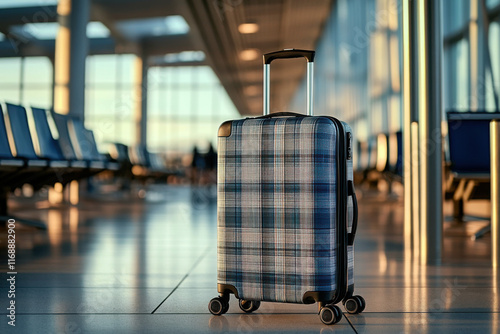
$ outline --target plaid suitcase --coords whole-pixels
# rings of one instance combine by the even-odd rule
[[[297,303],[320,303],[320,317],[324,324],[334,324],[342,318],[342,311],[334,304],[343,301],[348,313],[360,313],[366,304],[361,296],[353,296],[353,244],[357,221],[357,204],[353,184],[351,151],[352,131],[348,125],[332,117],[312,117],[312,71],[314,51],[296,50],[291,49],[264,55],[265,116],[224,122],[218,130],[218,291],[220,296],[209,301],[209,311],[217,316],[227,312],[230,292],[240,300],[240,308],[246,312],[256,311],[262,301]],[[308,116],[294,113],[269,113],[269,65],[274,59],[304,57],[308,60]]]

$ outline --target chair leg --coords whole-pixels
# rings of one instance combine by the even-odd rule
[[[4,188],[0,190],[0,221],[4,221],[7,223],[9,219],[13,219],[17,222],[21,223],[24,225],[34,227],[41,229],[47,229],[46,224],[41,221],[31,220],[26,219],[12,216],[8,214],[8,207],[7,205],[9,189]]]
[[[464,203],[463,199],[459,199],[457,200],[453,200],[453,219],[456,221],[463,221],[464,217]]]
[[[491,223],[478,230],[472,237],[471,236],[472,240],[477,240],[481,238],[486,234],[489,232],[491,232]]]

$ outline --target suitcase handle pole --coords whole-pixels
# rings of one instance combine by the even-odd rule
[[[263,94],[264,98],[263,109],[263,115],[270,115],[270,65],[273,60],[278,59],[298,58],[303,57],[307,59],[307,115],[312,116],[313,114],[313,76],[315,51],[310,50],[288,49],[283,49],[285,50],[268,53],[263,55],[264,63],[264,71]]]

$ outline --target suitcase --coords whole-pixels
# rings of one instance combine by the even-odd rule
[[[261,301],[311,304],[318,301],[320,320],[326,324],[334,324],[342,318],[342,312],[336,304],[342,302],[348,313],[355,314],[364,311],[365,303],[363,297],[353,295],[354,238],[357,224],[357,203],[353,183],[352,154],[352,131],[347,124],[332,117],[312,115],[312,95],[314,51],[287,49],[264,55],[264,116],[223,122],[218,131],[217,231],[218,239],[218,296],[209,302],[209,311],[216,316],[228,312],[230,293],[238,297],[241,310],[248,313],[258,310]],[[285,112],[269,114],[269,92],[270,64],[276,58],[307,58],[307,115]]]

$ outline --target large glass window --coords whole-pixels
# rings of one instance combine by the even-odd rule
[[[28,58],[24,58],[23,83],[23,92],[21,104],[35,106],[47,109],[51,109],[52,105],[53,75],[53,66],[49,59],[45,57],[30,57]]]
[[[496,6],[500,5],[500,0],[486,0],[486,3],[488,7],[492,8]]]
[[[31,105],[43,108],[52,108],[53,67],[49,59],[45,57],[29,57],[23,58],[18,57],[14,58],[0,58],[0,99],[7,102],[29,106]]]
[[[86,87],[85,116],[86,126],[94,131],[94,135],[99,143],[114,142],[119,142],[132,146],[135,142],[135,131],[133,119],[133,113],[135,106],[136,100],[134,88],[134,68],[136,56],[127,54],[125,55],[99,55],[87,57],[86,70]]]
[[[19,103],[21,97],[20,93],[21,71],[21,58],[2,58],[0,61],[0,98],[5,101],[15,103]]]
[[[337,0],[332,8],[332,13],[318,44],[315,62],[315,108],[319,114],[332,115],[348,122],[354,130],[356,140],[364,141],[375,134],[399,131],[401,127],[401,94],[400,27],[399,20],[400,6],[398,1],[390,0]],[[303,81],[293,100],[292,107],[298,110],[304,105],[305,85]]]
[[[486,108],[489,110],[497,110],[498,107],[495,103],[495,98],[494,93],[496,90],[497,98],[500,92],[500,82],[499,84],[500,76],[500,22],[497,21],[490,24],[489,35],[489,48],[491,59],[491,71],[488,69],[486,72]],[[493,77],[491,76],[491,72],[493,73]]]
[[[148,76],[148,144],[151,151],[164,152],[176,152],[181,153],[190,152],[195,144],[202,150],[205,150],[209,142],[216,147],[217,131],[218,127],[223,121],[240,117],[224,89],[210,67],[205,66],[189,67],[153,67],[149,69]]]
[[[451,45],[445,50],[445,67],[444,94],[445,92],[446,109],[465,110],[469,108],[470,101],[469,86],[470,82],[469,78],[470,64],[469,66],[468,39],[462,39]]]

